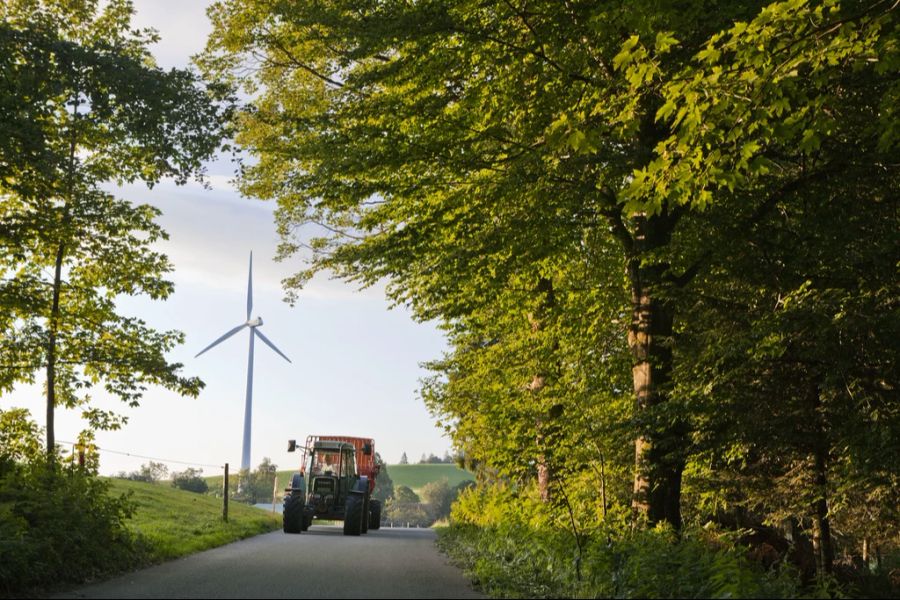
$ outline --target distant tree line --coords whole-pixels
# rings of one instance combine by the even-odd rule
[[[210,490],[208,484],[203,475],[203,470],[190,467],[180,472],[173,472],[169,478],[169,469],[164,463],[151,461],[143,465],[138,470],[130,472],[121,471],[116,474],[116,478],[149,483],[157,483],[167,479],[171,479],[171,485],[176,488],[197,493],[206,493]]]
[[[449,519],[451,507],[460,492],[475,485],[474,481],[464,481],[455,486],[451,487],[445,478],[425,484],[417,495],[409,486],[400,486],[396,488],[394,496],[386,504],[383,519],[398,526],[407,526],[428,527],[439,521]]]
[[[456,456],[451,455],[449,451],[445,451],[443,457],[439,457],[432,453],[427,456],[423,453],[417,464],[456,464],[460,461]]]

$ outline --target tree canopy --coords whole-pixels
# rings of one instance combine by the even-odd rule
[[[714,504],[728,501],[773,521],[788,513],[804,521],[817,541],[820,568],[827,571],[829,494],[862,480],[887,495],[896,477],[887,464],[899,426],[891,400],[896,392],[897,246],[898,49],[895,5],[875,0],[787,0],[769,3],[543,2],[321,2],[297,5],[222,0],[209,11],[215,28],[201,63],[207,75],[245,89],[252,99],[236,116],[236,141],[257,159],[241,171],[241,187],[246,195],[277,200],[282,258],[301,255],[308,267],[285,281],[290,295],[321,270],[367,286],[386,279],[389,298],[409,306],[420,319],[440,319],[452,346],[422,391],[426,401],[483,476],[518,481],[536,479],[549,506],[567,503],[575,479],[603,505],[631,505],[637,517],[681,526],[685,494],[690,517],[716,514]],[[763,475],[791,484],[778,498],[711,482]]]
[[[119,427],[121,418],[91,406],[87,390],[102,382],[107,392],[135,406],[148,384],[161,385],[187,395],[196,395],[203,382],[180,374],[182,365],[168,362],[164,354],[183,339],[178,331],[154,331],[138,318],[120,316],[115,307],[119,295],[143,295],[164,300],[173,290],[165,276],[172,268],[166,257],[153,248],[167,234],[154,222],[159,210],[116,198],[105,184],[141,181],[151,186],[168,177],[181,184],[203,172],[202,165],[222,144],[224,112],[194,74],[185,70],[163,70],[155,66],[148,46],[157,39],[154,32],[131,29],[132,4],[123,0],[100,3],[94,0],[60,1],[13,0],[0,6],[0,70],[4,74],[0,99],[0,138],[0,293],[3,309],[0,319],[0,390],[9,390],[16,382],[34,382],[40,369],[46,373],[48,455],[53,456],[54,437],[53,416],[55,406],[81,406],[90,428]]]

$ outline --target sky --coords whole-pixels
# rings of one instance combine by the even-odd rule
[[[102,474],[134,471],[151,459],[166,463],[171,472],[194,466],[213,476],[226,461],[233,471],[240,465],[249,335],[246,329],[195,359],[196,354],[227,331],[245,321],[249,256],[253,251],[253,317],[263,317],[261,331],[291,360],[290,364],[257,340],[255,351],[251,463],[255,466],[266,456],[282,469],[297,468],[298,455],[286,453],[288,439],[304,440],[308,434],[335,434],[375,438],[375,448],[389,464],[398,462],[405,451],[413,462],[423,454],[443,455],[451,447],[418,397],[419,380],[429,374],[419,364],[440,357],[447,346],[435,323],[416,323],[404,307],[389,309],[382,286],[363,290],[320,275],[307,286],[295,307],[286,305],[280,280],[302,267],[299,261],[273,262],[278,241],[273,219],[274,204],[240,196],[231,183],[233,164],[223,159],[208,164],[210,190],[196,183],[180,186],[165,182],[150,190],[137,184],[111,190],[119,197],[156,206],[164,212],[159,221],[171,238],[158,246],[174,264],[175,294],[163,303],[143,298],[124,298],[118,305],[122,314],[141,317],[155,329],[184,331],[187,342],[168,355],[171,361],[184,363],[183,374],[200,377],[207,385],[198,398],[185,398],[161,388],[149,388],[138,408],[132,408],[94,388],[94,404],[129,416],[129,423],[119,431],[97,432]],[[136,0],[134,26],[156,28],[162,39],[152,49],[161,68],[187,67],[190,56],[201,50],[209,30],[204,1]],[[43,426],[42,378],[38,386],[22,386],[0,398],[0,408],[26,407]],[[61,442],[73,442],[84,425],[76,411],[56,410],[56,437]]]

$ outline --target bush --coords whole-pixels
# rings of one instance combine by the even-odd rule
[[[206,493],[210,490],[208,484],[202,476],[202,469],[187,468],[185,471],[173,473],[172,482],[173,487],[187,491],[198,493]]]
[[[384,511],[385,516],[384,520],[402,527],[404,526],[417,527],[428,527],[433,523],[434,519],[429,513],[427,505],[419,502],[399,502],[396,499],[387,501]]]
[[[401,485],[395,489],[394,497],[385,503],[384,514],[384,519],[392,523],[397,523],[403,526],[428,527],[434,522],[434,517],[430,514],[428,507],[410,487]]]
[[[248,470],[241,470],[237,474],[230,476],[229,486],[233,493],[231,497],[233,501],[250,504],[269,503],[273,502],[273,494],[278,465],[273,464],[268,457],[264,457],[262,461],[254,471]]]
[[[668,529],[634,530],[625,525],[624,508],[612,509],[606,521],[598,520],[592,530],[575,533],[550,517],[551,511],[539,501],[534,489],[518,491],[506,485],[464,491],[453,508],[451,526],[440,531],[440,546],[461,564],[485,591],[495,597],[555,598],[560,597],[639,597],[656,598],[679,597],[794,597],[800,593],[795,574],[766,572],[746,560],[743,552],[718,534],[700,529],[685,531],[679,539]]]
[[[120,472],[117,476],[117,478],[150,483],[155,483],[167,477],[168,473],[168,467],[162,463],[150,461],[149,463],[142,464],[139,470],[130,473]]]
[[[140,554],[125,523],[135,508],[126,496],[115,497],[110,494],[108,482],[99,479],[88,469],[64,465],[61,455],[49,462],[42,452],[3,452],[9,448],[0,448],[0,595],[9,595],[46,585],[50,582],[75,582],[89,580],[101,574],[130,567],[139,562]],[[0,427],[7,431],[10,426],[32,438],[32,447],[39,447],[38,432],[26,411],[0,411]]]

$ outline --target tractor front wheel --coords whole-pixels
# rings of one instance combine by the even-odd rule
[[[301,533],[302,529],[304,504],[302,496],[298,495],[297,496],[291,495],[286,498],[283,510],[283,529],[284,533]]]
[[[357,536],[361,535],[362,523],[364,498],[354,494],[350,494],[347,498],[344,518],[343,531],[344,535],[350,535]]]

